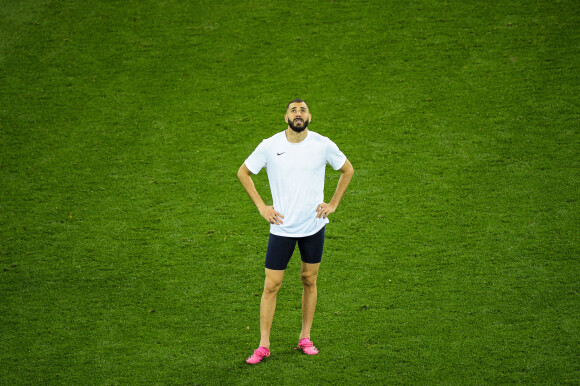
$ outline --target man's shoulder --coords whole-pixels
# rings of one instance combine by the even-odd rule
[[[269,144],[277,142],[285,138],[284,130],[275,134],[270,137],[267,138],[262,141],[263,142],[267,144]]]
[[[329,138],[318,133],[317,132],[309,131],[309,136],[310,136],[312,141],[315,142],[322,143],[326,143],[331,140]]]
[[[281,135],[284,132],[280,133],[277,133],[270,137],[263,139],[258,146],[257,149],[265,149],[275,145],[280,141]]]

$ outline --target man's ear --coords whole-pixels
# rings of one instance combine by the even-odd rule
[[[284,119],[286,123],[289,123],[287,114],[285,114]]]
[[[313,115],[309,114],[309,120],[310,124],[312,121],[312,116]]]

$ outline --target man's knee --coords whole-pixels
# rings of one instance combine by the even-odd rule
[[[280,289],[282,284],[282,280],[271,278],[266,278],[264,286],[264,293],[269,294],[276,294],[279,290]]]
[[[313,272],[303,271],[305,272],[301,272],[301,278],[302,282],[305,287],[314,287],[316,286],[317,276],[317,272]]]

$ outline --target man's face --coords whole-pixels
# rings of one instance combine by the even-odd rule
[[[296,132],[301,132],[305,130],[310,122],[311,118],[308,107],[303,101],[299,103],[291,103],[288,108],[285,117],[286,121],[292,130]]]

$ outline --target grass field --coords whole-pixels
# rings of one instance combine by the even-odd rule
[[[486,384],[509,383],[580,384],[579,214],[580,172],[579,120],[580,8],[578,1],[375,1],[160,1],[0,0],[0,384]],[[353,163],[356,174],[338,211],[331,216],[319,282],[319,301],[312,337],[321,354],[312,358],[294,352],[300,328],[299,252],[290,263],[279,297],[272,335],[272,356],[253,368],[243,362],[259,342],[259,306],[268,229],[236,178],[237,169],[261,140],[285,129],[283,118],[285,105],[296,96],[307,100],[313,113],[311,129],[333,139]],[[270,200],[265,172],[254,178],[259,191]],[[326,194],[330,198],[339,176],[328,168]]]

